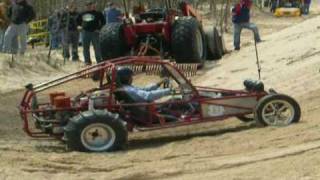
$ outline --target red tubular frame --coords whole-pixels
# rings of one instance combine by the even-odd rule
[[[200,112],[187,119],[174,123],[166,123],[166,122],[155,125],[150,118],[146,127],[139,130],[143,131],[152,130],[182,126],[205,122],[222,120],[233,116],[244,115],[252,113],[253,109],[252,107],[237,106],[214,102],[220,100],[237,99],[254,97],[258,100],[268,94],[264,92],[259,93],[255,92],[249,92],[241,90],[231,90],[203,87],[194,87],[186,77],[181,73],[177,67],[168,62],[160,60],[160,57],[147,57],[141,56],[137,57],[133,56],[131,57],[123,57],[100,63],[77,72],[54,80],[49,82],[38,85],[28,89],[25,93],[20,104],[20,114],[24,123],[23,128],[24,130],[29,136],[37,138],[46,138],[53,137],[44,132],[34,131],[30,129],[28,114],[33,113],[46,112],[49,110],[40,109],[32,110],[30,106],[32,99],[36,94],[45,90],[88,75],[99,71],[103,72],[110,69],[112,76],[112,84],[107,88],[110,88],[110,94],[109,94],[107,106],[103,107],[112,112],[117,113],[120,108],[128,106],[145,106],[152,109],[151,114],[157,116],[157,111],[153,107],[160,105],[172,103],[172,102],[158,103],[148,103],[126,104],[122,104],[120,105],[115,102],[114,94],[116,78],[116,66],[123,65],[146,65],[150,64],[161,65],[169,65],[177,71],[180,75],[190,86],[193,90],[193,98],[188,101],[184,100],[173,102],[173,104],[193,102],[199,103],[201,108],[201,104],[205,104],[223,106],[223,107],[247,110],[245,113],[223,114],[225,115],[208,118],[204,118],[200,108]],[[200,97],[199,91],[217,93],[228,93],[232,95],[226,97],[216,98]],[[82,107],[72,107],[74,108],[62,109],[53,109],[50,111],[70,111],[79,112],[87,110]],[[134,123],[128,120],[128,128],[134,126]],[[100,85],[101,85],[105,76],[101,76]],[[87,92],[93,91],[92,89]],[[189,119],[193,117],[193,120]]]

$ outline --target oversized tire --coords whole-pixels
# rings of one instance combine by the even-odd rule
[[[206,38],[202,28],[199,22],[195,18],[191,17],[179,17],[175,22],[173,26],[172,33],[172,37],[171,48],[173,56],[177,63],[198,63],[203,65],[206,59],[207,55],[207,51],[206,46],[207,48]]]
[[[65,132],[66,144],[69,149],[84,152],[97,152],[112,151],[117,150],[123,148],[126,144],[128,135],[126,127],[124,122],[116,115],[110,113],[105,110],[97,110],[95,111],[89,111],[81,113],[70,120],[67,126],[64,128]]]
[[[299,122],[301,114],[301,110],[299,104],[292,98],[286,95],[280,94],[271,94],[273,95],[268,95],[264,97],[260,100],[259,101],[256,107],[255,114],[255,119],[257,123],[258,126],[285,126],[290,125],[290,124]]]
[[[101,53],[103,60],[106,60],[119,57],[124,56],[129,52],[129,47],[127,46],[124,34],[124,25],[120,23],[112,23],[104,26],[101,30],[100,35],[100,39]]]
[[[215,27],[207,29],[205,31],[207,39],[207,48],[208,60],[217,60],[221,59],[224,54],[225,50],[224,49],[224,44],[222,36],[219,33],[218,29]]]

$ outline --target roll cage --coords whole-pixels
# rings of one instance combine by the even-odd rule
[[[35,128],[30,124],[32,120],[46,127],[50,125],[55,126],[59,126],[61,122],[55,119],[46,118],[58,113],[72,113],[71,117],[83,112],[90,110],[90,105],[83,105],[76,100],[70,102],[71,97],[65,97],[69,103],[65,106],[59,107],[50,103],[37,101],[38,94],[45,93],[45,91],[63,84],[85,78],[92,81],[89,77],[95,77],[94,80],[100,85],[97,87],[86,87],[87,91],[83,94],[92,94],[97,91],[106,90],[108,94],[104,97],[106,103],[102,106],[98,108],[107,110],[112,113],[119,114],[127,123],[127,127],[129,131],[137,124],[131,120],[131,114],[127,112],[126,107],[146,107],[150,116],[146,117],[146,121],[138,129],[142,131],[174,127],[210,121],[221,120],[233,116],[251,114],[258,100],[267,94],[265,91],[253,92],[242,90],[231,90],[203,87],[196,87],[187,79],[186,75],[196,75],[192,72],[186,72],[197,66],[195,65],[189,66],[181,64],[175,65],[167,61],[163,61],[158,57],[146,57],[124,57],[105,62],[92,66],[80,71],[54,80],[49,82],[34,86],[30,84],[26,86],[26,91],[20,104],[20,114],[24,124],[23,128],[29,136],[41,138],[56,137],[61,138],[61,134],[56,134]],[[117,89],[116,79],[116,70],[118,66],[129,66],[137,73],[155,74],[159,75],[165,70],[166,75],[172,77],[182,89],[181,92],[182,98],[164,102],[138,103],[120,103],[116,100],[115,93]],[[181,106],[188,109],[188,113],[172,110],[172,115],[179,121],[171,122],[166,121],[165,116],[159,113],[156,107],[162,106],[171,105],[169,109],[174,109]],[[183,93],[188,94],[188,98],[183,98]],[[153,117],[157,117],[155,122]],[[73,96],[72,99],[78,99]]]

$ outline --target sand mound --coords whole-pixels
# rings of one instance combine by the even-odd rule
[[[18,89],[22,89],[25,84],[30,83],[38,83],[50,80],[66,74],[75,71],[81,67],[78,63],[67,62],[64,66],[63,60],[57,54],[53,54],[49,61],[46,52],[42,51],[32,51],[24,56],[14,56],[12,61],[12,55],[0,54],[0,93],[10,92],[10,91]]]
[[[280,31],[268,36],[262,38],[266,41],[258,44],[259,56],[262,68],[262,79],[268,88],[274,88],[280,91],[297,96],[305,95],[320,88],[319,80],[320,76],[319,70],[320,68],[320,40],[320,17],[316,17],[297,25]],[[214,65],[213,68],[205,73],[197,81],[203,85],[224,87],[229,88],[242,88],[242,81],[246,78],[258,79],[254,42],[243,46],[240,52],[234,52],[228,55],[221,61]]]

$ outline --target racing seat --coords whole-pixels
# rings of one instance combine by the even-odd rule
[[[155,107],[155,111],[159,112],[157,107],[151,106],[153,105],[141,106],[136,106],[132,105],[134,106],[124,106],[123,108],[130,113],[131,117],[132,120],[139,125],[146,125],[156,123],[158,124],[160,121],[160,125],[163,119],[167,122],[171,122],[178,121],[178,118],[168,114],[156,114],[158,113],[152,114],[151,111]],[[120,88],[119,88],[115,90],[114,94],[117,101],[121,104],[128,104],[143,103],[147,103],[145,102],[137,102],[131,98],[131,97],[124,89]]]

